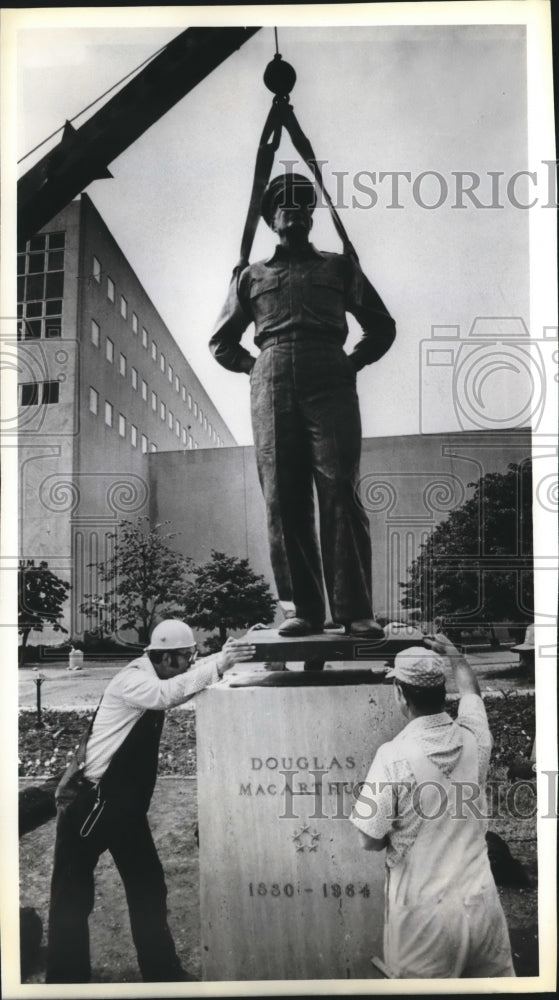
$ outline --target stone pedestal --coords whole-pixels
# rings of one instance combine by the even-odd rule
[[[348,820],[355,784],[364,779],[377,747],[400,731],[404,721],[395,704],[391,687],[377,683],[318,687],[229,687],[225,682],[210,689],[197,700],[197,725],[202,945],[204,980],[281,980],[378,978],[370,957],[382,954],[384,898],[384,853],[365,852],[360,846],[357,831]]]

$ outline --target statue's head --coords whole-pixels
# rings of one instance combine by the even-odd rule
[[[316,204],[316,191],[313,183],[303,175],[291,172],[286,172],[273,178],[268,185],[263,196],[261,208],[261,213],[266,222],[274,231],[278,231],[278,225],[287,219],[298,220],[309,232],[312,225],[312,213]]]

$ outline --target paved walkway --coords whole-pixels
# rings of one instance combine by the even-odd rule
[[[107,684],[117,671],[125,665],[125,661],[90,660],[86,659],[82,671],[69,672],[66,663],[54,663],[34,668],[30,666],[19,669],[19,708],[36,709],[36,679],[39,671],[45,678],[41,686],[41,702],[44,709],[72,710],[89,709],[96,706]],[[529,692],[534,691],[534,676],[528,671],[519,670],[518,654],[504,650],[469,653],[466,658],[477,674],[482,691],[501,691],[507,694],[515,690]],[[254,673],[256,664],[243,664],[233,669],[239,673]],[[335,663],[336,669],[355,668],[355,663]],[[449,693],[456,692],[450,678],[447,684]],[[292,663],[289,668],[302,670],[302,664]],[[194,701],[183,707],[193,709]]]

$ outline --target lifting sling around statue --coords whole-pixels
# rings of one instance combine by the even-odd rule
[[[300,636],[322,632],[326,615],[323,574],[332,618],[351,635],[382,639],[384,630],[375,622],[372,605],[372,558],[368,519],[357,491],[362,435],[355,374],[362,368],[382,358],[394,341],[396,325],[353,255],[318,251],[309,240],[316,195],[314,184],[302,175],[287,172],[272,179],[265,190],[260,213],[280,240],[271,258],[245,267],[235,277],[209,345],[214,357],[225,369],[250,375],[252,424],[259,477],[266,504],[271,561],[280,602],[294,605],[294,616],[286,618],[278,630],[282,636]],[[347,312],[355,316],[364,334],[350,354],[342,349],[348,333]],[[255,326],[254,344],[261,350],[257,359],[241,345],[241,337],[252,322]],[[315,522],[313,483],[317,493],[320,524],[320,547]]]

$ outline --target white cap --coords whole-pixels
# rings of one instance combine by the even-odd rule
[[[194,635],[190,627],[184,622],[174,619],[169,619],[158,624],[154,629],[151,636],[150,642],[146,649],[151,650],[179,649],[196,646]]]
[[[444,661],[437,653],[424,647],[412,646],[398,653],[395,658],[394,667],[385,676],[417,687],[431,688],[442,685],[445,681]]]

